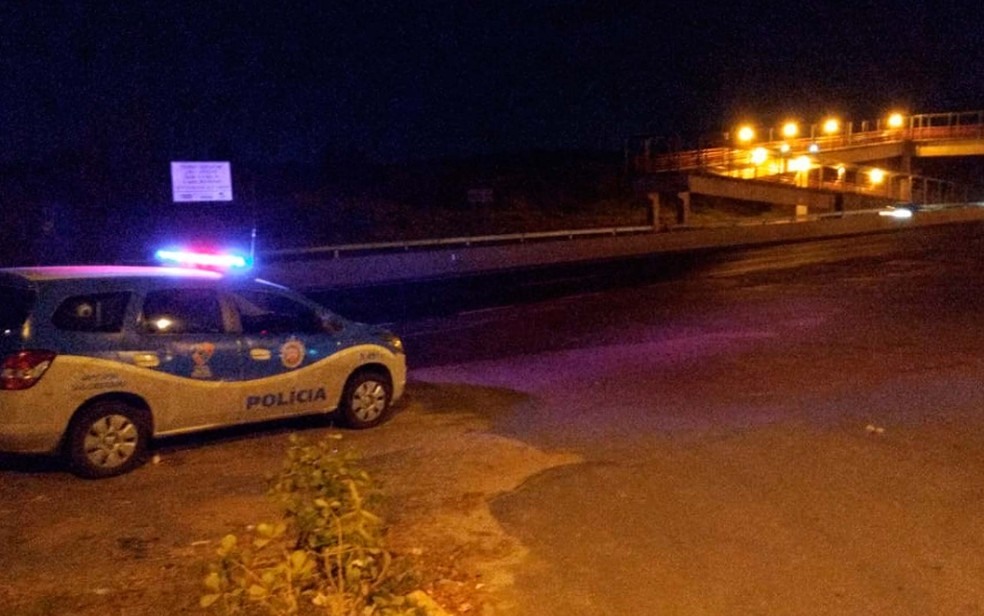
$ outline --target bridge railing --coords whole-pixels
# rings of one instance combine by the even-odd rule
[[[336,259],[345,256],[442,249],[452,247],[473,247],[503,244],[517,244],[555,240],[570,240],[630,235],[653,232],[653,225],[580,229],[478,236],[467,236],[444,238],[358,244],[347,244],[302,248],[269,250],[262,253],[266,261],[290,260],[308,258],[329,258]]]
[[[909,141],[919,142],[954,139],[984,139],[984,111],[919,114],[909,116],[902,127],[889,127],[885,121],[849,123],[843,132],[835,135],[818,135],[816,126],[811,127],[809,136],[784,140],[771,140],[754,144],[776,152],[783,146],[788,147],[787,157],[794,157],[809,152],[811,148],[826,152],[843,148]],[[714,170],[745,164],[749,155],[749,146],[734,147],[725,140],[712,146],[686,150],[669,148],[666,141],[656,137],[643,135],[631,138],[626,145],[626,159],[631,171],[637,173],[652,173],[701,169]]]

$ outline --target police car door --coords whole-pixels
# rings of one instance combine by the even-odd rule
[[[157,430],[163,432],[227,424],[235,421],[241,375],[238,335],[231,327],[229,311],[224,311],[217,291],[213,288],[173,288],[148,291],[144,297],[134,362],[139,366],[151,369],[152,378],[146,384],[144,396],[150,402]]]
[[[298,375],[310,371],[313,363],[326,352],[323,327],[317,313],[309,306],[273,289],[237,289],[229,294],[238,313],[242,331],[243,373],[246,380],[242,407],[246,420],[265,419],[323,410],[327,407],[328,393],[323,385],[317,382],[303,386],[299,386]]]

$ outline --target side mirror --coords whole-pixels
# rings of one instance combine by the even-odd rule
[[[340,333],[344,328],[344,322],[336,316],[331,314],[324,314],[321,319],[324,330],[330,334],[335,334]]]

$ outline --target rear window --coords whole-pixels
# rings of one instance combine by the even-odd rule
[[[52,321],[57,328],[65,331],[114,333],[122,330],[125,314],[131,295],[125,291],[116,293],[90,294],[71,297],[62,302],[53,316]]]
[[[144,301],[142,319],[146,332],[157,334],[209,334],[224,332],[224,327],[220,303],[216,291],[203,289],[173,289],[149,292]]]
[[[9,331],[20,330],[23,326],[31,312],[36,301],[36,293],[29,289],[14,287],[0,286],[0,296],[4,298],[0,302],[0,334]]]

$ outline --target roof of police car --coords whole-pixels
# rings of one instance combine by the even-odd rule
[[[124,278],[204,278],[217,279],[223,277],[221,273],[213,271],[190,268],[147,266],[107,265],[79,265],[77,266],[33,266],[8,268],[0,269],[1,272],[17,275],[32,281],[76,279]]]

